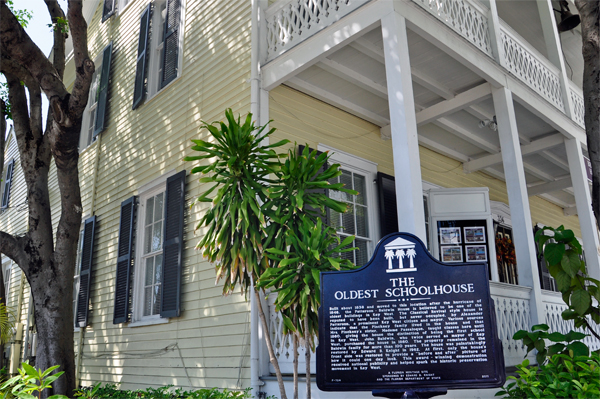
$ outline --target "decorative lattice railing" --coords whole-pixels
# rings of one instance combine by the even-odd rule
[[[488,26],[488,20],[485,9],[478,5],[467,0],[413,0],[419,5],[442,21],[485,53],[492,57],[492,50]]]
[[[529,330],[531,324],[529,303],[531,288],[517,286],[501,283],[491,283],[492,298],[494,302],[499,337],[502,342],[505,361],[506,366],[512,366],[522,362],[526,354],[526,348],[521,341],[512,340],[513,334],[520,330]]]
[[[561,90],[558,70],[505,23],[501,20],[501,27],[500,32],[502,52],[503,57],[502,62],[504,66],[518,78],[559,109],[564,112],[564,108]]]
[[[320,30],[332,24],[359,7],[365,4],[368,0],[291,0],[277,2],[267,9],[266,16],[267,60],[271,60],[282,53],[308,38]]]
[[[578,124],[585,129],[584,112],[584,103],[583,96],[581,91],[574,83],[570,81],[569,95],[573,106],[572,115],[572,119]]]
[[[293,373],[293,344],[291,336],[283,336],[283,320],[280,313],[275,312],[274,302],[277,294],[270,294],[267,300],[269,311],[269,331],[276,356],[282,373]],[[299,364],[298,366],[300,374],[305,372],[305,351],[303,342],[299,344]],[[316,354],[312,351],[311,360],[311,370],[316,373]],[[269,364],[271,374],[275,372],[271,364]]]
[[[564,320],[561,316],[562,312],[568,308],[563,301],[559,293],[544,292],[544,298],[545,322],[549,327],[549,332],[559,332],[565,334],[572,330],[583,332],[589,334],[583,341],[592,351],[600,349],[600,341],[590,334],[582,329],[576,329],[572,320]],[[595,332],[600,333],[600,327],[590,320],[589,324],[595,327]]]

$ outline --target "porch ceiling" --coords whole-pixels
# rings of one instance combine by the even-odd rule
[[[419,35],[409,29],[408,38],[414,98],[421,145],[463,162],[467,172],[480,170],[496,178],[504,179],[498,133],[486,127],[480,129],[479,122],[486,119],[492,119],[495,113],[489,85],[479,76]],[[288,80],[285,84],[382,127],[390,124],[382,35],[380,29],[375,28]],[[515,101],[515,112],[522,148],[526,180],[532,195],[538,195],[564,208],[571,208],[576,204],[568,178],[569,170],[562,137],[553,128]]]

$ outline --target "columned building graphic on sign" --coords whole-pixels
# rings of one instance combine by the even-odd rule
[[[386,272],[390,273],[399,272],[416,271],[414,264],[414,258],[416,257],[415,244],[402,238],[397,238],[384,246],[385,250],[385,255],[384,255],[388,262],[388,266]]]

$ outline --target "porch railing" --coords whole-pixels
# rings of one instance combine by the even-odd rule
[[[549,327],[549,332],[559,332],[565,334],[572,330],[583,332],[589,334],[583,341],[592,351],[595,350],[600,349],[600,341],[590,334],[582,329],[576,329],[572,320],[567,321],[562,318],[561,313],[568,308],[563,301],[560,293],[556,293],[548,291],[543,291],[543,299],[545,314],[545,322]],[[595,327],[595,332],[600,333],[600,327],[590,320],[590,325]]]
[[[585,128],[584,115],[584,105],[583,94],[581,90],[571,81],[569,81],[569,93],[573,106],[572,117],[574,121],[582,127]]]
[[[530,305],[531,288],[495,282],[490,282],[491,294],[494,303],[499,337],[502,342],[505,361],[506,366],[512,366],[522,362],[526,354],[526,348],[521,341],[516,341],[512,339],[514,333],[520,330],[529,330],[531,325],[530,310]]]
[[[442,21],[485,53],[492,57],[491,39],[489,34],[488,19],[485,10],[479,5],[473,2],[466,0],[413,0],[419,5]]]
[[[563,112],[564,108],[560,85],[559,70],[540,54],[522,38],[507,24],[501,20],[500,23],[500,37],[502,49],[503,66],[543,97]]]
[[[266,10],[266,20],[267,60],[269,61],[326,27],[368,2],[367,0],[291,0],[283,1],[279,0]]]

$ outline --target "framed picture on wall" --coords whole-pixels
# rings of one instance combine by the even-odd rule
[[[448,263],[462,262],[463,258],[462,247],[460,246],[445,246],[441,247],[442,257],[442,261]]]
[[[460,227],[439,227],[440,243],[442,245],[455,244],[459,244],[462,242],[461,237],[460,231]]]
[[[467,256],[466,262],[487,262],[488,259],[487,254],[487,249],[485,245],[468,245],[465,247]]]
[[[486,243],[485,231],[484,227],[479,226],[477,227],[464,227],[465,243]]]

